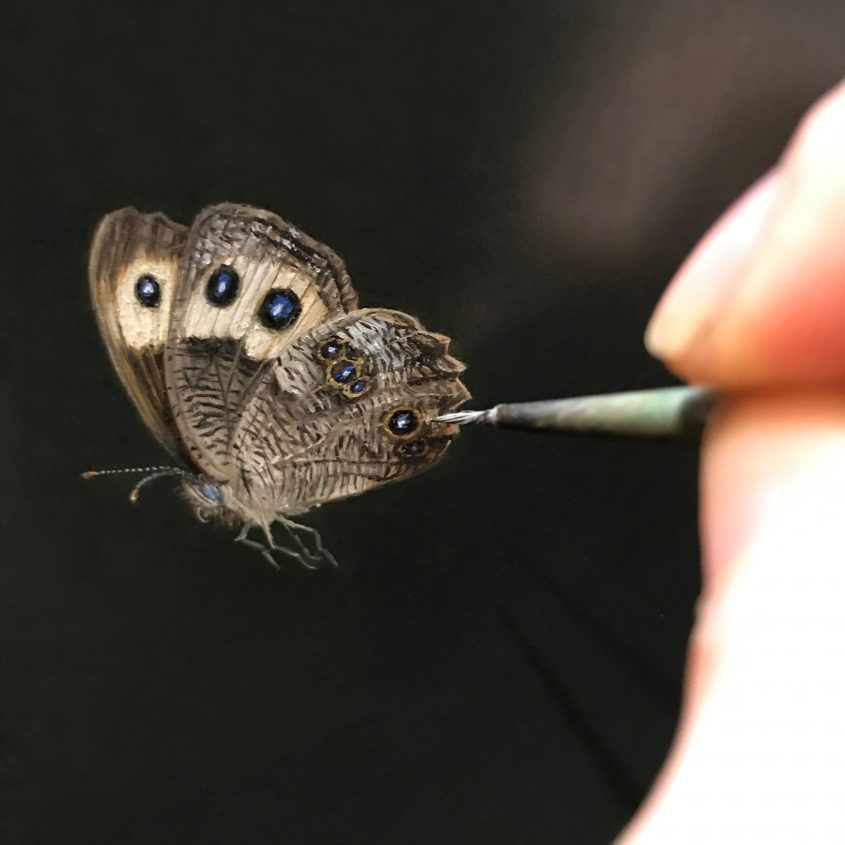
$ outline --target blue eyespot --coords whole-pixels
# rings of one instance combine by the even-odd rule
[[[425,441],[421,440],[413,440],[400,445],[398,450],[401,455],[411,458],[421,457],[427,450],[427,445]]]
[[[278,330],[289,327],[299,316],[301,309],[301,304],[298,296],[291,289],[271,289],[265,297],[258,311],[258,315],[262,324],[272,330]]]
[[[331,372],[331,376],[333,380],[339,383],[345,383],[355,376],[357,372],[355,365],[350,363],[340,363],[333,368]]]
[[[354,394],[360,394],[366,389],[367,383],[365,379],[358,379],[349,385],[349,391]]]
[[[161,292],[159,283],[152,275],[143,275],[138,278],[135,285],[135,295],[139,302],[145,307],[154,308],[160,304]]]
[[[412,411],[403,409],[393,413],[389,419],[387,425],[390,432],[397,436],[404,436],[413,433],[419,426],[419,421],[417,415]]]
[[[233,301],[238,292],[240,279],[237,273],[233,268],[226,266],[221,266],[210,277],[207,285],[206,296],[209,303],[217,307],[226,307]]]
[[[337,357],[341,354],[343,348],[340,342],[336,339],[330,339],[321,346],[319,350],[319,355],[324,359],[333,359]]]
[[[218,487],[210,483],[205,483],[199,490],[201,496],[210,502],[215,503],[220,503],[222,496]]]

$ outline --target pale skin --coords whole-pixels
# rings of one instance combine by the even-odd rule
[[[727,396],[705,436],[701,461],[701,515],[703,588],[689,649],[683,712],[674,745],[650,796],[616,845],[845,844],[845,83],[814,104],[797,129],[779,162],[723,215],[683,265],[658,306],[647,333],[648,349],[685,380],[721,388]]]

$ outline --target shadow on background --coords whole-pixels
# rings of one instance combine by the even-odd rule
[[[136,418],[107,362],[87,301],[86,250],[96,221],[108,210],[130,204],[187,222],[205,204],[221,200],[255,203],[279,212],[344,255],[363,304],[396,307],[453,336],[478,408],[494,402],[669,384],[671,379],[640,346],[644,324],[667,279],[716,214],[774,161],[799,115],[840,73],[845,22],[839,2],[717,2],[698,7],[658,0],[634,4],[583,1],[480,4],[279,3],[203,10],[178,1],[159,11],[137,4],[12,4],[4,29],[3,287],[2,369],[5,482],[2,494],[0,824],[7,843],[500,843],[606,843],[634,812],[668,748],[678,711],[682,660],[698,585],[695,450],[679,446],[580,441],[484,430],[466,432],[439,469],[404,484],[321,510],[312,520],[343,565],[338,572],[274,571],[222,529],[200,525],[164,488],[149,491],[133,509],[119,480],[84,486],[77,474],[90,466],[159,464],[164,456]]]

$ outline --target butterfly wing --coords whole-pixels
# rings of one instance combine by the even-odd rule
[[[323,323],[356,307],[357,299],[340,257],[271,212],[232,203],[209,207],[198,216],[190,232],[180,268],[165,356],[165,378],[174,418],[192,462],[207,475],[226,481],[233,472],[231,447],[236,428],[249,397],[277,356],[286,348]]]
[[[143,214],[131,207],[110,213],[100,222],[92,243],[89,265],[89,280],[92,299],[100,330],[113,364],[144,422],[168,450],[175,454],[179,451],[179,442],[172,424],[163,371],[162,359],[180,258],[186,240],[187,228],[172,221],[161,213]]]
[[[311,331],[284,349],[273,360],[247,402],[231,445],[236,472],[232,480],[234,496],[250,505],[254,522],[267,525],[279,514],[295,514],[331,500],[348,497],[418,473],[434,465],[457,433],[457,427],[433,422],[433,417],[456,409],[470,397],[460,378],[464,365],[448,353],[449,338],[425,331],[413,316],[382,309],[366,309],[343,314]]]

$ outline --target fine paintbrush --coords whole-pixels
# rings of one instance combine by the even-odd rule
[[[500,404],[486,410],[449,413],[436,417],[436,421],[461,425],[476,423],[504,428],[560,434],[579,433],[649,438],[688,439],[700,436],[717,399],[717,391],[704,387],[679,386],[554,400]]]

